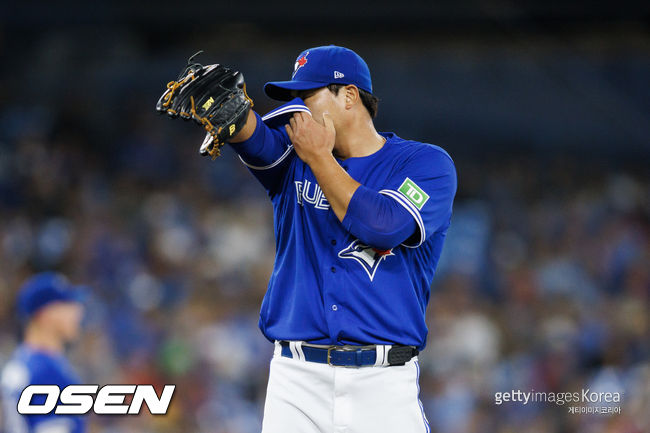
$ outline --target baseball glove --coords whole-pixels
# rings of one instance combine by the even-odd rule
[[[160,113],[166,113],[172,118],[180,117],[185,120],[192,119],[206,129],[207,135],[199,152],[203,155],[209,155],[214,159],[220,155],[220,149],[229,138],[237,134],[245,125],[248,114],[253,103],[247,94],[243,75],[239,72],[218,64],[204,66],[193,60],[201,51],[189,58],[187,65],[176,80],[168,83],[167,88],[156,104],[156,110]]]

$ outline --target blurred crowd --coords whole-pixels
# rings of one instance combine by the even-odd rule
[[[647,172],[619,171],[608,167],[608,161],[587,162],[585,158],[559,159],[552,161],[513,160],[508,163],[474,165],[465,179],[468,187],[481,185],[456,205],[453,222],[429,308],[429,347],[421,356],[426,375],[422,377],[423,397],[432,425],[440,432],[650,432],[650,306],[650,185]],[[587,391],[618,392],[622,394],[621,416],[569,414],[569,407],[576,404],[512,403],[495,406],[495,393],[515,390],[554,393]]]
[[[173,383],[178,386],[168,416],[92,417],[92,433],[144,432],[259,433],[272,344],[257,330],[257,315],[274,260],[271,207],[263,191],[229,149],[214,163],[197,155],[202,135],[198,128],[148,115],[135,115],[112,149],[93,146],[92,136],[53,114],[48,127],[20,128],[20,118],[4,120],[6,140],[0,143],[0,310],[0,365],[9,357],[20,335],[12,302],[19,286],[34,270],[55,269],[89,288],[84,337],[69,351],[84,380],[93,383]],[[427,348],[422,354],[421,397],[434,433],[537,432],[640,433],[650,431],[650,206],[649,171],[609,165],[606,160],[514,155],[478,161],[464,158],[448,148],[458,165],[459,187],[452,223],[432,290],[428,316],[430,331]],[[495,403],[495,392],[516,391],[572,392],[587,389],[623,393],[620,415],[569,414],[566,407],[548,403]]]

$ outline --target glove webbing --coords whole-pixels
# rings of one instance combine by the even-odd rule
[[[179,81],[170,81],[167,85],[167,87],[170,91],[165,95],[164,100],[162,107],[166,108],[170,105],[174,94],[176,90],[189,81],[196,79],[193,72],[192,72],[186,76],[186,77]],[[175,110],[168,108],[168,112],[170,112],[173,114],[177,114]],[[191,114],[182,112],[179,114],[188,116]]]

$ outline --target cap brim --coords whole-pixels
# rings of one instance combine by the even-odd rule
[[[265,84],[264,89],[265,93],[272,99],[283,101],[288,101],[294,98],[291,94],[291,90],[309,90],[327,86],[328,85],[321,82],[303,81],[280,81],[276,82],[269,82]]]

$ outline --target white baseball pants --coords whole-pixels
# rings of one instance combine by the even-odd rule
[[[280,344],[276,343],[275,352],[270,365],[270,371],[264,413],[262,433],[429,433],[430,429],[419,398],[419,365],[416,357],[402,366],[387,366],[341,367],[282,357]]]

